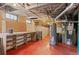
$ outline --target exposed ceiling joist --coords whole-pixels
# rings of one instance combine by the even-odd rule
[[[23,7],[21,4],[17,4],[22,7],[20,10],[23,10],[21,11],[25,10],[26,12],[24,13],[28,12],[27,13],[29,12],[29,13],[34,15],[35,16],[39,18],[41,18],[41,17],[32,11],[29,11],[33,8],[37,8],[36,7],[47,5],[45,4],[39,4],[38,6],[36,5],[32,6],[28,8]],[[20,9],[16,10],[8,13],[16,13],[18,11],[20,11],[18,10]],[[8,4],[9,5],[13,7],[12,5]],[[21,12],[18,13],[19,14]],[[26,15],[28,14],[24,14]]]
[[[65,4],[61,4],[51,13],[53,14],[54,13],[64,5]]]

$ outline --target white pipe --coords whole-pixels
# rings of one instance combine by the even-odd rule
[[[60,21],[56,21],[59,22],[70,22],[75,23],[79,23],[79,21],[69,21],[64,20]]]
[[[60,17],[66,12],[73,7],[74,3],[73,3],[69,5],[63,12],[58,15],[55,19],[56,20]]]

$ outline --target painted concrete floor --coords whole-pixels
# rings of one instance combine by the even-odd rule
[[[7,54],[10,55],[73,55],[77,54],[77,48],[75,47],[71,47],[60,43],[55,46],[54,47],[49,45],[49,36],[46,36],[45,38],[36,42],[31,42],[27,44],[21,46],[16,49],[7,51]]]

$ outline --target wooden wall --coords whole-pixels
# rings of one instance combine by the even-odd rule
[[[2,21],[3,17],[3,13],[0,9],[0,32],[2,32]]]
[[[11,19],[6,19],[6,31],[8,32],[9,29],[12,28],[12,24],[10,20]]]
[[[19,15],[18,20],[16,20],[10,21],[10,19],[6,19],[6,27],[7,31],[11,28],[13,28],[14,32],[25,32],[26,30],[26,22],[25,24],[26,17],[24,16],[20,16]]]
[[[24,16],[19,16],[18,28],[18,31],[21,32],[25,32],[26,30],[26,17]]]

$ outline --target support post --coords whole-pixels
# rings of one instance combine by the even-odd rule
[[[51,26],[50,24],[50,45],[54,46],[55,44],[56,46],[56,24],[54,22]]]
[[[78,40],[77,45],[78,43],[77,52],[79,56],[79,11],[78,13]]]
[[[6,56],[6,24],[5,20],[2,20],[2,35],[3,41],[2,40],[3,43],[3,47],[4,53]]]

